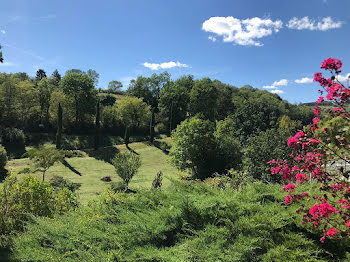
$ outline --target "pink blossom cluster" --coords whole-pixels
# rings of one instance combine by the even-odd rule
[[[350,206],[349,202],[350,194],[350,187],[349,182],[343,181],[334,183],[334,178],[327,171],[327,162],[331,157],[336,160],[339,156],[326,145],[321,139],[314,137],[315,131],[319,129],[320,115],[321,109],[319,104],[323,102],[325,98],[333,102],[337,106],[328,112],[334,117],[339,115],[350,122],[349,116],[344,107],[345,103],[349,102],[350,94],[350,89],[336,81],[336,76],[341,72],[342,62],[338,59],[332,58],[328,58],[321,64],[321,68],[328,70],[332,73],[332,77],[327,79],[323,77],[322,73],[316,73],[314,76],[314,81],[319,82],[324,91],[320,90],[321,95],[326,92],[326,96],[321,96],[317,99],[315,108],[313,110],[315,116],[310,127],[311,131],[299,131],[293,136],[288,139],[287,145],[295,150],[291,155],[294,162],[290,163],[286,160],[273,159],[267,163],[271,165],[271,174],[276,175],[281,175],[283,180],[288,183],[281,190],[287,193],[284,202],[285,205],[300,203],[302,207],[296,213],[304,212],[303,224],[311,222],[314,228],[323,227],[323,234],[320,241],[324,242],[326,238],[333,238],[341,235],[340,232],[344,232],[344,225],[347,229],[346,232],[350,237]],[[320,191],[323,195],[311,197],[307,192],[301,193],[296,193],[297,184],[301,184],[313,180],[321,183]],[[309,205],[301,204],[301,200],[305,201]],[[324,131],[329,130],[325,126]]]

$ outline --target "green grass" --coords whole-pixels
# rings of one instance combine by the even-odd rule
[[[108,161],[118,152],[125,152],[129,150],[123,145],[118,145],[109,147],[103,148],[96,152],[90,150],[82,151],[83,157],[74,157],[65,159],[69,165],[68,167],[60,163],[56,164],[48,170],[45,177],[45,181],[49,181],[53,175],[59,175],[75,183],[81,184],[78,191],[79,197],[82,203],[86,203],[90,200],[94,199],[110,187],[110,182],[104,182],[100,180],[102,177],[109,176],[112,178],[112,182],[116,182],[121,181],[117,175],[113,166]],[[163,186],[166,187],[170,184],[168,177],[176,178],[179,173],[176,169],[168,163],[168,156],[161,150],[155,147],[142,142],[129,144],[131,149],[141,156],[142,164],[140,170],[131,181],[129,189],[136,190],[143,188],[147,189],[151,187],[152,182],[158,171],[162,171],[164,176],[163,182]],[[30,173],[41,179],[42,172],[36,169],[28,158],[22,159],[15,159],[8,162],[8,169],[19,178],[28,175],[22,171],[26,168],[30,168]]]

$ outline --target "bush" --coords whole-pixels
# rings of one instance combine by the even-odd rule
[[[128,185],[130,181],[137,172],[139,168],[141,165],[141,160],[139,156],[133,153],[120,153],[116,155],[116,157],[111,161],[114,166],[119,177],[124,181],[125,185],[125,190],[129,189],[128,188]]]
[[[57,190],[63,189],[66,188],[73,193],[78,189],[80,188],[81,184],[72,182],[67,179],[65,179],[61,176],[53,175],[49,183],[53,187]]]
[[[165,191],[156,190],[142,191],[137,194],[129,194],[108,192],[102,198],[89,206],[75,211],[68,212],[65,216],[52,219],[40,218],[29,224],[26,231],[15,237],[13,241],[14,259],[30,261],[44,261],[48,258],[59,261],[171,261],[175,262],[230,261],[344,261],[350,246],[349,242],[334,240],[328,245],[321,245],[317,240],[317,235],[304,225],[299,224],[295,216],[295,209],[281,208],[283,196],[278,185],[268,185],[260,183],[248,184],[243,191],[222,190],[199,183],[190,187],[176,182]]]
[[[125,183],[121,181],[119,182],[114,182],[110,184],[110,188],[112,192],[117,193],[117,192],[121,192],[125,191]]]
[[[161,188],[162,185],[163,175],[162,171],[159,171],[156,176],[152,183],[152,189],[157,189]]]
[[[19,181],[13,176],[10,176],[5,179],[1,192],[0,190],[0,208],[3,212],[0,212],[0,234],[7,234],[14,230],[21,230],[28,219],[29,215],[52,217],[55,213],[62,213],[71,209],[77,204],[75,197],[67,188],[56,190],[48,183],[42,182],[32,176],[28,176]]]

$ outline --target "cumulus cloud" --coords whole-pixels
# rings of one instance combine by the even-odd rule
[[[283,24],[281,20],[272,21],[271,19],[262,19],[258,17],[247,19],[242,20],[230,16],[226,17],[212,17],[202,23],[202,30],[213,33],[219,36],[222,36],[224,42],[232,42],[239,45],[248,46],[252,45],[255,46],[262,46],[263,44],[256,40],[270,35],[274,32],[278,32],[282,28]]]
[[[271,85],[273,86],[277,86],[275,87],[280,86],[284,86],[288,85],[288,80],[286,79],[282,79],[278,81],[276,81]]]
[[[302,18],[293,17],[295,18],[290,19],[288,23],[287,22],[287,27],[291,29],[302,30],[316,30],[325,31],[331,29],[340,28],[343,24],[343,22],[339,21],[335,21],[330,17],[326,17],[317,22],[312,19],[308,19],[310,18],[306,16]]]
[[[180,63],[181,62],[177,62],[169,61],[171,62],[157,63],[149,63],[147,62],[143,63],[143,66],[152,70],[167,69],[173,68],[176,67],[182,67],[186,68],[190,66],[189,65]]]
[[[282,94],[285,92],[282,90],[277,89],[275,90],[270,91],[271,93],[276,94]]]
[[[216,42],[217,40],[215,37],[211,36],[210,36],[207,38],[213,42]]]
[[[345,82],[349,80],[350,82],[350,73],[346,74],[348,75],[342,76],[344,75],[339,75],[336,77],[338,81],[343,82]]]
[[[2,34],[6,34],[6,31],[2,29],[1,31],[0,29],[0,31]]]
[[[296,79],[295,82],[295,83],[302,84],[311,83],[313,82],[313,78],[304,77],[300,79]]]

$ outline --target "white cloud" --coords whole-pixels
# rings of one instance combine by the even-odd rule
[[[302,30],[316,30],[325,31],[331,29],[339,28],[342,26],[343,22],[339,21],[335,21],[330,17],[326,17],[322,18],[322,20],[316,23],[316,21],[312,19],[308,19],[310,18],[306,16],[305,17],[298,19],[300,18],[295,17],[289,20],[287,27],[291,29]]]
[[[295,83],[302,84],[311,83],[313,82],[313,78],[304,77],[300,79],[296,79],[295,82]]]
[[[255,18],[241,20],[231,16],[226,17],[212,17],[205,21],[202,25],[202,30],[213,33],[219,36],[223,36],[223,42],[232,42],[239,45],[247,46],[251,45],[256,46],[262,46],[263,44],[256,40],[270,35],[274,32],[278,32],[282,28],[283,24],[281,20],[272,21],[271,19],[262,19],[258,17],[253,17]]]
[[[277,89],[275,90],[270,91],[271,93],[276,94],[282,94],[285,92],[282,90]]]
[[[349,77],[350,79],[350,73],[346,74],[348,75],[342,76],[344,75],[339,75],[336,77],[338,81],[343,82],[347,82],[345,81],[350,80]]]
[[[159,63],[149,63],[147,62],[143,63],[143,66],[151,69],[151,70],[168,69],[176,67],[185,67],[185,68],[189,67],[189,65],[180,63],[181,62],[177,62],[169,61],[171,62],[166,62],[158,64]]]
[[[6,34],[6,31],[2,29],[1,31],[0,29],[0,31],[2,34]]]
[[[284,86],[288,85],[288,80],[286,79],[282,79],[278,81],[276,81],[271,85],[274,86]]]
[[[277,87],[273,85],[269,86],[263,86],[264,89],[276,89]]]
[[[212,36],[208,36],[208,39],[212,41],[212,42],[216,42],[218,40],[216,38]]]

